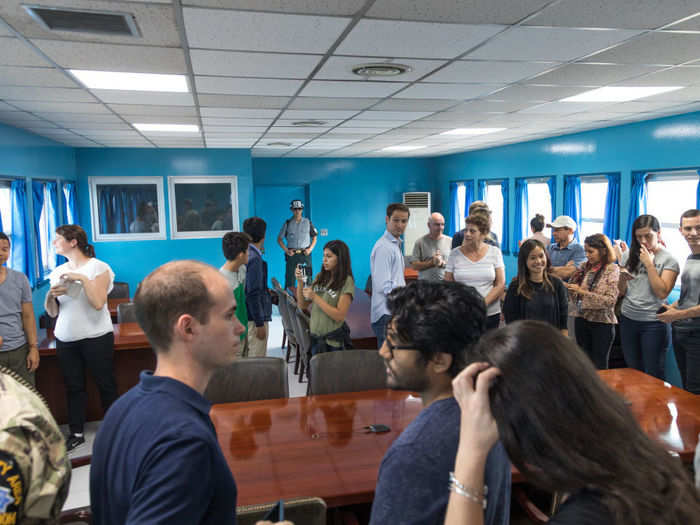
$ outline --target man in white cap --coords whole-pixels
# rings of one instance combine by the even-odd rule
[[[574,233],[577,227],[576,223],[571,217],[564,215],[560,215],[550,224],[546,226],[552,228],[554,241],[548,248],[548,252],[552,267],[551,273],[566,282],[571,277],[578,267],[586,261],[586,257],[583,247],[578,243],[574,241]],[[567,323],[568,333],[569,337],[575,340],[575,328],[574,318],[569,314]],[[569,312],[572,312],[572,306],[569,302]]]
[[[311,253],[317,241],[317,232],[310,220],[302,216],[304,206],[301,200],[291,200],[290,207],[294,215],[284,222],[277,239],[279,245],[285,253],[286,266],[285,277],[285,288],[296,286],[295,269],[298,264],[306,266],[306,275],[312,277]],[[286,247],[284,241],[286,239]]]
[[[552,273],[561,279],[567,281],[575,271],[586,259],[585,253],[583,247],[578,243],[574,241],[574,233],[577,227],[576,223],[571,217],[564,215],[559,215],[552,223],[547,226],[553,229],[553,236],[555,242],[550,245],[548,249],[552,267]]]

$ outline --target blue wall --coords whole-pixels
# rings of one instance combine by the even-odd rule
[[[74,148],[57,143],[51,140],[20,129],[0,124],[0,177],[25,178],[28,190],[28,195],[31,195],[31,179],[76,180],[76,164]],[[43,284],[33,291],[33,301],[35,313],[37,317],[44,311],[43,304],[44,298],[47,288],[47,284]],[[28,200],[28,216],[33,216],[31,199]],[[61,201],[63,192],[59,192],[59,204]]]
[[[475,179],[495,179],[523,177],[556,176],[556,214],[563,214],[563,175],[613,173],[621,173],[620,231],[622,236],[626,233],[632,172],[643,170],[649,171],[682,168],[697,168],[700,164],[700,112],[595,130],[576,134],[435,158],[437,194],[437,209],[449,210],[449,181]],[[505,256],[506,261],[507,281],[516,274],[516,256]],[[514,203],[514,181],[510,182],[510,202]],[[514,217],[514,206],[510,206],[510,223],[512,229]]]
[[[386,206],[392,202],[400,202],[404,191],[435,191],[432,160],[428,159],[390,159],[372,158],[350,159],[259,158],[253,160],[254,185],[308,185],[309,200],[306,211],[318,230],[328,229],[328,236],[319,238],[312,260],[315,273],[319,271],[322,261],[322,246],[330,240],[340,239],[347,243],[350,249],[354,276],[358,286],[363,289],[369,274],[369,257],[374,243],[384,231]],[[281,225],[268,225],[275,238],[269,238],[265,245],[270,246],[275,242]],[[281,250],[272,251],[268,248],[270,255],[282,256]]]
[[[83,225],[92,240],[92,230],[90,222],[90,212],[88,176],[163,176],[166,207],[166,220],[168,236],[170,236],[167,175],[236,175],[238,179],[238,201],[240,222],[253,212],[253,181],[250,151],[237,149],[171,149],[115,148],[101,149],[85,148],[77,150],[78,198]],[[203,261],[218,267],[224,262],[220,238],[205,239],[174,239],[147,241],[94,242],[97,257],[107,262],[114,269],[117,281],[128,281],[132,296],[139,282],[153,269],[169,260],[190,258]]]

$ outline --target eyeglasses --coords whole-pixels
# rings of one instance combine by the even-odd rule
[[[393,360],[394,356],[394,350],[398,349],[401,350],[408,350],[419,351],[414,345],[396,345],[391,342],[390,335],[387,330],[385,337],[385,342],[389,351],[390,355]]]

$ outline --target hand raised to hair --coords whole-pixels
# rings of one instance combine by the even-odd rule
[[[476,452],[487,454],[498,439],[498,429],[490,409],[489,390],[495,380],[500,374],[500,370],[484,362],[470,364],[452,382],[454,395],[461,409],[460,442]]]

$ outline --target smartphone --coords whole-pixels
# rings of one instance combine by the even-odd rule
[[[284,500],[279,500],[268,512],[264,517],[262,521],[270,521],[274,523],[284,520]]]
[[[369,432],[376,433],[381,433],[388,432],[392,429],[386,425],[380,424],[371,424],[366,427]]]
[[[668,308],[668,306],[666,305],[662,305],[657,311],[656,313],[659,314],[664,313]]]

